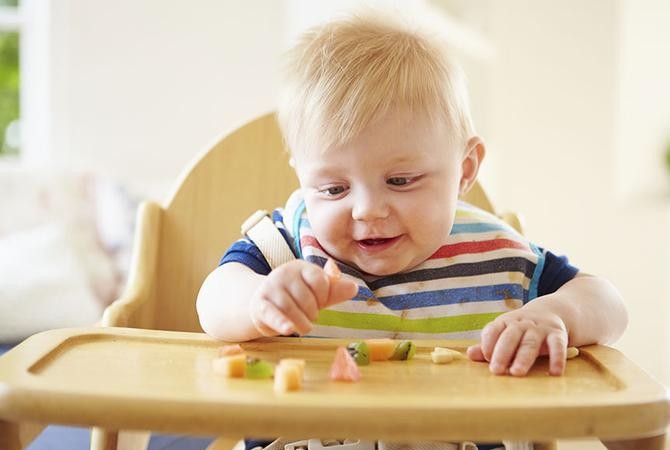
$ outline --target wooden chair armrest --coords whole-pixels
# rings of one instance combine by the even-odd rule
[[[162,208],[159,204],[152,202],[144,202],[138,207],[137,221],[128,281],[121,297],[107,307],[104,312],[101,324],[108,327],[128,327],[151,328],[151,315],[145,312],[151,305],[153,297],[155,273],[156,273],[160,227]]]

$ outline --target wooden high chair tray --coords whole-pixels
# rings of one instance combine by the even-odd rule
[[[546,360],[537,363],[527,378],[491,375],[486,364],[461,360],[445,365],[434,365],[428,353],[437,345],[465,350],[466,341],[414,341],[419,346],[414,360],[375,362],[361,368],[362,379],[359,383],[332,382],[327,375],[337,346],[349,343],[344,340],[284,338],[265,339],[241,344],[250,355],[272,361],[282,358],[304,358],[306,362],[304,389],[298,392],[274,394],[272,380],[228,379],[212,372],[211,364],[221,344],[202,334],[118,328],[81,328],[54,330],[34,335],[0,358],[0,418],[8,422],[26,421],[103,427],[110,430],[137,429],[207,435],[308,437],[321,436],[348,436],[401,440],[432,439],[476,440],[521,439],[543,440],[572,437],[631,438],[663,434],[669,420],[670,409],[665,389],[613,349],[601,346],[582,347],[580,356],[568,362],[564,377],[548,376]]]

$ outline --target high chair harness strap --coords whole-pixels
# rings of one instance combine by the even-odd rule
[[[253,241],[265,258],[272,269],[277,267],[296,258],[287,242],[273,222],[266,210],[257,210],[241,225],[241,233]],[[376,450],[468,450],[477,448],[472,442],[464,442],[456,444],[444,442],[422,442],[406,444],[401,444],[389,442],[376,441]],[[321,450],[316,444],[322,442],[316,438],[303,441],[292,442],[279,438],[269,445],[265,450]],[[371,445],[367,441],[344,442],[341,446],[332,445],[332,450],[371,450],[362,446]],[[533,450],[533,443],[524,441],[504,441],[505,450]]]
[[[254,242],[265,258],[272,269],[274,269],[280,265],[295,259],[293,252],[279,230],[272,221],[267,211],[263,210],[258,210],[243,222],[240,232]]]

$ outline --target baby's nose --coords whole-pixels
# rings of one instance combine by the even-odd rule
[[[388,217],[389,211],[389,207],[387,202],[383,195],[376,195],[371,192],[365,192],[357,194],[352,210],[352,219],[360,221],[371,221],[381,219]]]

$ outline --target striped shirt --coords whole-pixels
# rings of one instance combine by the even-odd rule
[[[576,275],[578,269],[568,264],[566,257],[558,257],[533,244],[496,216],[463,202],[459,202],[453,227],[440,248],[425,261],[409,271],[387,276],[371,276],[338,261],[343,276],[355,281],[360,286],[355,298],[320,311],[319,316],[309,336],[355,338],[388,337],[398,339],[476,339],[484,326],[500,314],[520,307],[537,296],[553,292]],[[296,256],[322,266],[328,257],[313,234],[300,193],[296,191],[289,199],[285,207],[273,211],[272,218]],[[220,263],[239,262],[248,266],[258,273],[267,274],[271,269],[257,247],[249,239],[240,239],[226,253]]]

